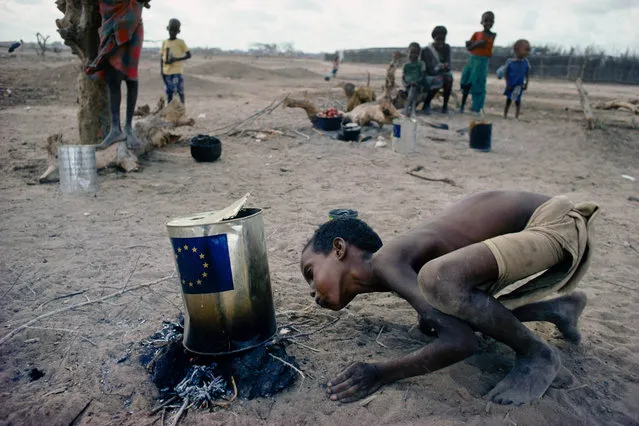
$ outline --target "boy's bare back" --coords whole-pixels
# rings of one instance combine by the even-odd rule
[[[399,258],[410,263],[414,269],[418,269],[430,259],[472,244],[500,235],[522,231],[534,211],[551,197],[541,194],[519,191],[490,191],[474,194],[450,206],[430,221],[384,245],[377,256],[394,262]]]

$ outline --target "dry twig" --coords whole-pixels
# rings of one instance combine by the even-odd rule
[[[128,292],[158,284],[174,277],[174,274],[151,282],[140,284],[136,286],[123,289],[119,291],[99,298],[94,300],[75,304],[48,312],[37,317],[14,329],[0,339],[0,346],[19,332],[27,328],[38,321],[52,316],[67,311],[92,304],[99,303],[104,301],[121,295]]]
[[[279,361],[293,369],[303,378],[305,378],[305,376],[303,372],[292,364],[281,358],[269,353],[269,356]]]
[[[234,394],[232,398],[230,400],[222,402],[215,402],[217,401],[212,402],[213,405],[221,407],[226,408],[233,402],[235,401],[238,395],[238,391],[236,383],[233,376],[231,376],[232,385],[233,385]]]
[[[176,426],[178,423],[180,418],[184,412],[189,402],[189,400],[188,396],[187,396],[184,401],[177,414],[174,419],[172,423],[172,426]]]
[[[448,178],[432,178],[415,173],[424,169],[423,168],[422,166],[418,166],[406,172],[408,174],[415,177],[419,178],[423,180],[434,182],[441,182],[446,183],[453,186],[458,186],[454,181]]]
[[[385,348],[387,348],[387,346],[380,341],[379,340],[380,337],[384,329],[384,326],[382,326],[376,338],[376,343],[377,343],[381,346]]]
[[[246,125],[253,122],[259,118],[270,114],[281,105],[285,102],[288,97],[288,95],[279,101],[275,100],[270,104],[266,107],[254,113],[245,119],[230,124],[214,130],[211,132],[218,136],[229,135],[234,132],[241,129]]]

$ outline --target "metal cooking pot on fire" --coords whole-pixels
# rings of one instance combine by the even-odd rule
[[[262,211],[257,208],[240,208],[231,219],[220,220],[219,212],[207,212],[172,220],[167,225],[186,311],[183,344],[186,349],[197,354],[219,355],[237,352],[255,347],[271,339],[277,333],[262,215]]]

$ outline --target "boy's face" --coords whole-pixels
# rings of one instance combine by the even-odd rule
[[[180,31],[179,27],[173,26],[169,26],[168,29],[169,35],[171,39],[175,39],[180,32]]]
[[[346,264],[344,261],[343,256],[336,248],[327,255],[314,252],[310,245],[302,254],[300,266],[303,275],[310,287],[311,291],[311,297],[314,297],[317,304],[322,307],[337,311],[346,306],[354,297],[347,294],[344,290],[348,276]]]
[[[516,47],[515,52],[517,57],[521,59],[525,58],[529,55],[531,48],[529,43],[521,43]]]
[[[481,24],[484,26],[485,30],[489,30],[493,27],[495,19],[493,14],[483,14]]]
[[[435,46],[443,46],[445,43],[446,39],[446,36],[447,35],[439,33],[441,34],[436,34],[434,38],[433,38]]]
[[[411,48],[409,51],[409,58],[411,62],[416,62],[419,56],[419,49],[415,48]]]

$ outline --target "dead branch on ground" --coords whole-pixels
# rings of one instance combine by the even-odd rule
[[[406,172],[408,174],[423,180],[434,182],[441,182],[446,183],[453,186],[458,186],[454,181],[448,178],[433,178],[416,173],[425,169],[421,166],[418,166]]]
[[[344,118],[363,126],[375,121],[381,127],[385,124],[392,124],[392,120],[401,116],[399,112],[395,108],[388,100],[382,99],[377,102],[373,102],[359,105],[351,111],[344,114]],[[285,102],[285,106],[291,108],[300,108],[304,109],[311,123],[315,122],[319,108],[308,99],[289,99]]]
[[[124,288],[119,291],[99,298],[94,300],[75,304],[48,312],[39,316],[12,330],[0,339],[0,345],[1,345],[10,339],[15,335],[35,323],[41,320],[66,311],[93,304],[100,303],[128,292],[136,290],[141,288],[153,286],[173,278],[176,275],[170,275],[157,280],[137,285],[132,287]]]
[[[272,102],[266,107],[262,109],[257,111],[248,117],[217,129],[213,130],[212,133],[217,136],[221,136],[228,135],[238,130],[242,130],[247,126],[253,123],[258,119],[270,114],[274,111],[281,105],[287,101],[289,95],[287,95],[279,101],[277,99]]]
[[[176,97],[166,108],[162,99],[158,104],[159,109],[135,122],[135,132],[142,146],[134,153],[128,149],[125,142],[118,142],[103,150],[96,151],[96,166],[98,170],[108,167],[119,167],[126,172],[139,171],[138,155],[142,154],[181,140],[181,135],[171,132],[178,127],[194,125],[195,121],[191,118],[186,118],[184,105]],[[58,170],[58,147],[64,144],[62,134],[55,134],[48,137],[46,148],[48,154],[46,171],[39,178],[39,183],[49,182],[49,176]]]
[[[634,114],[639,114],[639,100],[632,100],[628,101],[618,100],[611,100],[613,101],[601,102],[595,105],[595,109],[610,110],[626,110]]]

